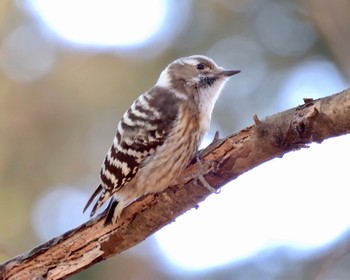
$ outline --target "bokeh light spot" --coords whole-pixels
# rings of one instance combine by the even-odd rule
[[[21,82],[29,82],[39,78],[48,72],[54,63],[56,58],[54,49],[48,42],[44,40],[33,26],[29,25],[22,25],[10,33],[3,42],[0,49],[0,67],[7,77],[13,80]]]
[[[266,5],[266,7],[260,12],[256,18],[256,25],[257,33],[261,41],[266,47],[268,49],[280,55],[288,56],[301,54],[310,49],[313,45],[316,39],[316,35],[312,27],[307,20],[303,21],[298,18],[296,9],[294,9],[288,5],[284,5],[279,2],[273,2]]]
[[[280,103],[282,107],[291,107],[302,103],[304,98],[312,98],[317,99],[334,93],[340,91],[349,86],[349,83],[344,80],[340,71],[339,71],[334,63],[326,59],[320,57],[312,60],[306,61],[299,64],[293,69],[283,85],[280,95]]]
[[[76,188],[69,186],[56,186],[58,187],[51,188],[40,196],[32,212],[32,221],[33,227],[36,232],[38,237],[43,241],[46,241],[67,231],[79,225],[88,219],[88,213],[82,214],[83,205],[87,201],[88,197],[86,193]]]
[[[88,1],[80,0],[31,0],[31,8],[46,25],[55,33],[59,36],[67,40],[77,44],[107,46],[128,46],[142,43],[156,34],[162,27],[164,23],[168,8],[167,1],[161,0],[140,1],[136,0],[130,0],[126,1],[122,0],[92,0]]]

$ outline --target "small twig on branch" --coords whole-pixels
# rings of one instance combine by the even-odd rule
[[[107,258],[119,253],[137,244],[191,208],[195,207],[209,195],[208,191],[201,186],[195,185],[200,181],[194,180],[199,169],[199,163],[195,162],[182,173],[177,186],[171,186],[161,193],[148,195],[129,206],[124,210],[118,225],[103,226],[104,221],[102,215],[34,249],[30,252],[16,257],[0,265],[0,279],[63,279]],[[319,143],[328,138],[346,134],[350,132],[350,88],[340,93],[317,100],[307,99],[304,104],[261,120],[256,115],[254,119],[255,125],[249,127],[222,139],[217,139],[201,153],[200,157],[204,178],[211,186],[217,189],[247,171],[273,158],[281,157],[287,152],[302,148],[313,142]]]

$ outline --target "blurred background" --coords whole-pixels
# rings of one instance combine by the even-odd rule
[[[98,183],[99,169],[114,136],[118,120],[135,98],[154,84],[165,66],[178,57],[199,54],[209,55],[221,66],[242,70],[240,74],[230,79],[215,107],[211,129],[204,145],[209,143],[217,129],[224,136],[252,124],[252,117],[255,113],[261,118],[303,103],[302,97],[317,98],[335,93],[347,88],[350,80],[350,1],[304,0],[294,1],[260,0],[205,0],[199,1],[177,0],[119,0],[1,0],[0,6],[0,262],[22,253],[88,220],[88,214],[82,214],[83,207]],[[78,274],[70,279],[194,279],[350,279],[350,212],[348,175],[349,137],[343,136],[285,156],[262,165],[225,186],[220,194],[211,196],[196,210],[190,211],[136,247]]]

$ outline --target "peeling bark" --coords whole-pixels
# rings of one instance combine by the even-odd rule
[[[200,171],[212,187],[217,189],[247,171],[273,158],[282,157],[285,153],[305,147],[310,143],[315,142],[319,143],[328,138],[346,134],[350,132],[350,88],[340,93],[317,100],[305,99],[305,104],[260,120],[257,116],[252,117],[255,124],[220,140],[217,134],[213,143],[201,152],[200,161],[192,164],[182,173],[176,186],[171,186],[161,193],[148,195],[140,199],[125,209],[117,225],[103,226],[104,220],[103,214],[72,230],[39,246],[28,253],[15,257],[0,265],[0,279],[12,280],[17,279],[64,279],[94,264],[119,253],[137,244],[193,207],[210,195],[197,178]]]

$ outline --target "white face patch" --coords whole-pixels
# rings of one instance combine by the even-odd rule
[[[168,71],[168,68],[167,68],[163,71],[162,71],[161,75],[160,75],[158,80],[156,84],[156,86],[167,88],[169,88],[171,85],[170,79]]]
[[[194,58],[190,57],[186,58],[185,58],[181,60],[181,61],[183,65],[185,64],[192,65],[194,66],[198,64],[198,60]]]
[[[172,91],[172,92],[178,99],[187,100],[188,100],[188,96],[186,94],[176,91]]]
[[[202,77],[203,79],[203,76],[199,75],[197,76],[196,76],[192,78],[193,84],[199,83],[201,80]]]
[[[200,55],[195,55],[193,56],[192,56],[184,58],[181,59],[181,64],[186,64],[195,66],[196,65],[202,60],[204,61],[208,61],[209,62],[217,67],[216,63],[211,59],[208,57]]]

